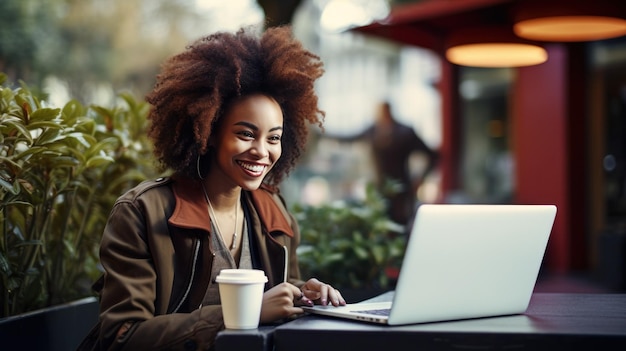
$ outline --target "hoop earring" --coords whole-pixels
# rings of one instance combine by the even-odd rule
[[[200,168],[200,155],[198,155],[197,158],[196,166],[197,170],[197,174],[200,180],[204,180],[204,178],[201,173]]]

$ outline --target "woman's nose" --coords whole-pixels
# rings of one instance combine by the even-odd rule
[[[251,151],[253,154],[258,156],[259,158],[263,158],[268,156],[269,154],[268,148],[266,144],[261,141],[259,141],[254,143]]]

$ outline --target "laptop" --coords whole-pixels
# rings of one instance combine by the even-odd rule
[[[326,306],[302,307],[309,313],[389,325],[400,325],[520,314],[526,312],[543,259],[556,214],[556,205],[510,205],[424,204],[418,207],[395,290],[385,302],[374,302],[377,298],[338,307]]]

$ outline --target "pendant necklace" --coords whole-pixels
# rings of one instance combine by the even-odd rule
[[[202,188],[204,193],[205,199],[208,205],[210,215],[213,219],[218,233],[222,239],[223,242],[225,243],[224,237],[223,237],[221,228],[220,227],[216,216],[204,184],[202,184]],[[235,215],[235,227],[234,232],[232,236],[232,242],[230,250],[236,249],[237,245],[237,229],[239,209],[239,204],[240,200],[238,200],[236,204]]]

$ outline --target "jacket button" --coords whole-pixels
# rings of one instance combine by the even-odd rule
[[[186,350],[193,351],[197,350],[197,345],[195,341],[190,339],[189,339],[185,341],[183,346],[185,351]]]

